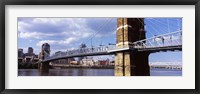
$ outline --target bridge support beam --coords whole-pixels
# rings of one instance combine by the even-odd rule
[[[141,52],[133,51],[135,52],[129,51],[125,51],[123,52],[117,52],[115,58],[115,76],[149,76],[150,74],[149,66],[148,61],[149,52]],[[140,40],[145,39],[144,23],[144,19],[140,18],[118,18],[117,21],[117,45],[116,43],[117,48],[120,48],[129,47],[133,45],[130,43]]]
[[[134,52],[130,54],[131,60],[130,58],[131,70],[131,75],[134,76],[150,76],[150,72],[149,61],[148,56],[149,58],[149,53],[147,52],[135,52],[134,54]]]
[[[39,71],[44,72],[49,72],[49,62],[45,62],[47,63],[40,63],[38,64],[39,66],[38,65]]]
[[[132,52],[128,51],[126,52],[120,52],[116,54],[115,61],[115,76],[149,76],[150,74],[150,67],[149,69],[148,59],[149,53],[145,52]]]
[[[45,58],[46,56],[47,58],[50,54],[50,45],[48,43],[44,43],[42,46],[40,55],[40,59],[43,60],[40,62],[38,63],[38,67],[39,71],[44,72],[49,72],[49,62],[43,62],[43,61]]]

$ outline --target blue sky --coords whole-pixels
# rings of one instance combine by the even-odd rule
[[[116,43],[116,38],[117,18],[20,18],[19,16],[18,21],[18,48],[20,48],[24,49],[24,52],[27,52],[28,47],[33,47],[34,51],[34,53],[38,54],[40,50],[42,43],[48,42],[51,46],[51,53],[53,53],[57,51],[64,51],[68,49],[73,49],[78,47],[81,43],[86,43],[87,47],[91,47],[91,42],[93,46],[99,46],[100,44],[104,45],[108,45],[108,43]],[[145,18],[145,30],[147,31],[146,36],[147,38],[156,35],[158,35],[170,32],[176,31],[182,28],[182,19],[180,18]],[[159,62],[157,61],[163,62],[174,61],[181,62],[182,60],[182,52],[164,52],[162,53],[157,53],[151,54],[149,58],[151,63],[152,62]]]

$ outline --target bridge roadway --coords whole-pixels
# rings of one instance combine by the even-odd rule
[[[117,52],[123,51],[127,51],[129,50],[134,52],[139,51],[146,51],[150,53],[153,53],[163,51],[163,52],[168,51],[173,51],[177,50],[178,51],[182,51],[182,45],[176,45],[174,46],[175,45],[171,46],[158,47],[150,48],[134,48],[130,47],[120,48],[110,48],[110,49],[107,47],[101,47],[105,50],[99,50],[101,51],[93,50],[92,52],[91,48],[84,49],[86,50],[91,49],[87,52],[83,52],[81,53],[77,51],[79,50],[72,50],[72,53],[69,54],[69,51],[64,53],[65,54],[55,55],[54,55],[50,57],[46,57],[44,61],[43,59],[43,62],[48,62],[56,60],[69,58],[76,57],[92,56],[108,55],[111,55],[116,53]],[[93,49],[95,49],[94,47]],[[73,53],[74,52],[76,53]]]

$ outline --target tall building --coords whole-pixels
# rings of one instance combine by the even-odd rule
[[[18,57],[23,58],[24,56],[23,49],[19,48],[18,51]]]
[[[32,47],[28,47],[28,53],[29,55],[33,55],[33,48]]]

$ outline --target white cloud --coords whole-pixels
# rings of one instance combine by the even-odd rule
[[[56,44],[58,42],[54,40],[44,40],[40,41],[35,45],[41,47],[42,45],[42,44],[46,43],[51,44],[49,45]]]
[[[64,20],[61,18],[34,18],[32,22],[33,23],[42,24],[46,23],[44,24],[48,24],[59,25],[58,23],[62,22]]]
[[[71,38],[67,38],[66,40],[58,42],[60,43],[58,44],[63,44],[61,43],[65,44],[69,44],[77,40],[77,38],[73,37],[69,37]]]
[[[72,36],[69,34],[75,35],[73,36],[84,37],[84,38],[88,37],[96,31],[97,30],[94,30],[99,28],[94,28],[94,23],[103,22],[100,20],[106,20],[104,19],[95,19],[95,21],[91,21],[91,19],[85,18],[29,18],[29,21],[26,21],[25,18],[20,18],[22,19],[18,22],[18,26],[19,36],[21,38],[30,38],[43,39],[43,37],[51,37],[52,33],[63,33],[63,32],[66,34]],[[104,36],[104,33],[100,33],[102,32],[98,33],[98,36],[102,37],[103,34]],[[32,37],[33,35],[38,37]],[[92,23],[93,24],[88,24],[88,23]],[[109,32],[107,29],[106,32]],[[108,34],[109,33],[105,34],[108,35]],[[26,19],[28,19],[27,17]],[[110,32],[109,34],[111,34]],[[58,35],[60,34],[56,34]],[[96,21],[97,20],[99,21]]]
[[[41,47],[42,44],[47,43],[51,45],[67,45],[72,43],[78,40],[78,39],[74,37],[70,37],[64,40],[44,40],[40,41],[35,45]]]
[[[33,38],[40,39],[39,35],[40,36],[43,34],[36,32],[19,32],[18,37],[21,38],[27,39],[28,38]]]
[[[42,39],[46,37],[52,37],[68,35],[69,36],[86,37],[88,37],[93,31],[87,24],[86,19],[82,18],[35,18],[31,20],[33,21],[28,21],[28,22],[21,20],[18,23],[18,37],[20,38],[29,39],[33,38],[38,39]],[[61,33],[63,34],[60,34]]]
[[[82,30],[78,31],[68,31],[62,32],[62,35],[71,36],[73,36],[79,38],[86,38],[92,35],[93,33],[92,34],[93,31],[88,29],[87,31]]]
[[[29,42],[33,42],[35,40],[29,40]]]

